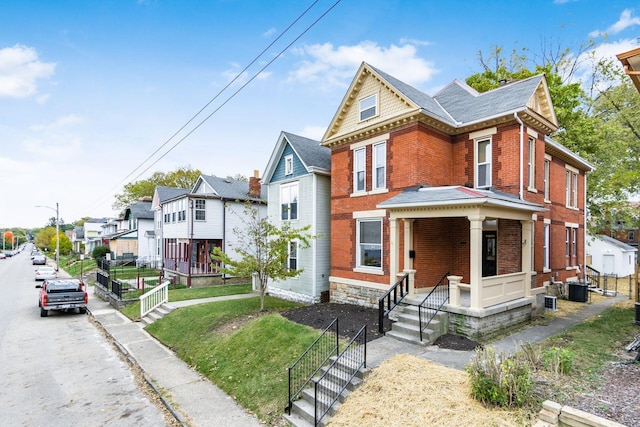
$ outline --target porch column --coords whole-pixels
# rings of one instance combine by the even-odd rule
[[[398,241],[399,241],[399,230],[397,226],[397,218],[389,218],[389,230],[390,246],[389,255],[390,285],[394,285],[399,269],[399,257],[400,257]]]
[[[404,270],[413,269],[413,259],[409,255],[409,251],[413,249],[413,229],[414,219],[406,219],[405,217],[404,221],[404,249],[405,247],[404,256]]]
[[[408,274],[409,285],[408,296],[411,297],[415,296],[415,274],[416,270],[408,269],[404,269],[403,272],[404,273],[399,276],[405,275],[403,274]]]
[[[522,243],[522,249],[521,254],[522,258],[521,263],[523,272],[525,272],[524,295],[526,297],[531,297],[531,275],[532,267],[531,263],[532,247],[534,243],[532,237],[532,220],[523,220],[521,221],[522,237],[521,235]]]
[[[470,224],[470,308],[482,309],[483,294],[482,283],[482,236],[484,216],[477,216],[473,217],[468,217]]]

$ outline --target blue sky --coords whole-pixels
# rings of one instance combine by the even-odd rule
[[[42,227],[54,213],[34,205],[59,206],[60,216],[67,224],[83,217],[117,216],[110,207],[125,182],[146,178],[152,173],[188,166],[216,176],[252,175],[256,168],[262,174],[281,130],[320,140],[362,60],[432,95],[449,82],[479,72],[478,51],[488,54],[494,45],[508,50],[526,47],[536,54],[545,42],[575,50],[593,36],[598,47],[595,55],[610,57],[639,46],[640,6],[637,1],[599,0],[490,1],[342,0],[330,10],[337,0],[320,0],[276,42],[276,38],[314,2],[310,0],[215,0],[201,1],[179,0],[1,0],[0,13],[0,227]],[[236,77],[240,76],[190,123],[186,123]],[[275,44],[244,73],[238,74],[275,40]]]

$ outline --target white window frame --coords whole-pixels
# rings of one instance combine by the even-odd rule
[[[194,199],[194,220],[197,221],[206,221],[206,200],[204,199]],[[198,218],[200,212],[201,214],[202,212],[202,218]],[[203,206],[198,206],[200,204]]]
[[[382,271],[383,267],[383,218],[361,218],[356,220],[356,268],[369,270]],[[378,223],[380,228],[380,242],[362,242],[361,229],[361,225],[365,223]],[[372,246],[378,247],[380,254],[380,266],[372,265],[366,265],[362,255],[365,251],[364,245],[371,247]]]
[[[363,121],[378,116],[378,94],[373,94],[358,100],[358,109],[359,113],[358,115],[359,121]]]
[[[528,142],[529,140],[529,149],[528,172],[528,190],[535,190],[536,187],[535,182],[535,147],[536,139],[530,136]]]
[[[544,223],[543,228],[543,268],[544,272],[550,271],[550,223]]]
[[[545,158],[544,165],[544,201],[550,201],[550,174],[551,160],[547,158]]]
[[[492,185],[492,138],[490,137],[477,138],[479,139],[474,140],[475,150],[475,163],[475,183],[474,188],[490,188]],[[486,157],[485,161],[481,163],[479,160],[480,158],[480,153],[479,146],[483,143],[487,143],[485,157]],[[488,182],[486,182],[482,185],[480,185],[480,171],[482,165],[488,169],[487,173],[483,174]]]
[[[293,174],[293,155],[288,155],[284,157],[285,169],[285,175],[289,175]]]
[[[353,182],[354,193],[361,193],[366,191],[366,147],[364,147],[353,150]],[[362,188],[358,188],[358,177],[360,173],[362,176]]]
[[[280,219],[283,221],[294,221],[299,219],[300,205],[299,183],[298,181],[280,185]],[[295,209],[291,209],[293,204],[296,204]],[[295,202],[294,199],[293,195],[295,195]],[[284,214],[286,211],[286,217]]]
[[[372,185],[374,190],[386,188],[386,141],[372,145],[372,151],[373,155],[372,172]],[[378,170],[382,169],[382,176],[381,178],[382,182],[379,182]],[[380,149],[380,153],[377,151]]]
[[[299,270],[299,240],[291,240],[289,243],[287,255],[287,261],[286,268],[290,271],[295,271]],[[291,262],[295,259],[295,268],[291,268]],[[292,248],[295,248],[295,253],[293,257],[292,256],[293,251]]]
[[[566,165],[565,200],[565,204],[567,208],[578,209],[578,170],[567,165]]]

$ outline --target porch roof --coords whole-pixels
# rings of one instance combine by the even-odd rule
[[[381,209],[392,209],[423,208],[447,206],[451,207],[458,206],[482,205],[500,208],[507,208],[530,212],[542,212],[547,210],[544,206],[523,200],[509,194],[493,190],[473,189],[462,186],[444,186],[442,187],[416,187],[409,189],[382,202],[376,206]]]

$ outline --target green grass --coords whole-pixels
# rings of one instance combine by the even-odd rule
[[[287,402],[287,369],[318,336],[319,332],[307,327],[286,320],[277,311],[293,308],[300,304],[268,297],[264,298],[267,313],[259,313],[260,303],[259,297],[211,303],[182,308],[148,326],[147,330],[162,342],[171,348],[187,363],[194,367],[242,405],[268,424],[272,424],[280,417]],[[222,326],[240,319],[244,321],[235,329],[231,328],[226,332],[216,329]]]
[[[173,289],[170,284],[168,297],[170,302],[182,301],[196,299],[224,296],[228,295],[245,294],[252,292],[251,284],[226,285],[215,286],[200,288],[183,288]],[[140,303],[137,301],[120,310],[122,313],[131,319],[136,321],[140,319]],[[126,293],[126,299],[131,299],[138,298],[142,293],[141,289]]]

